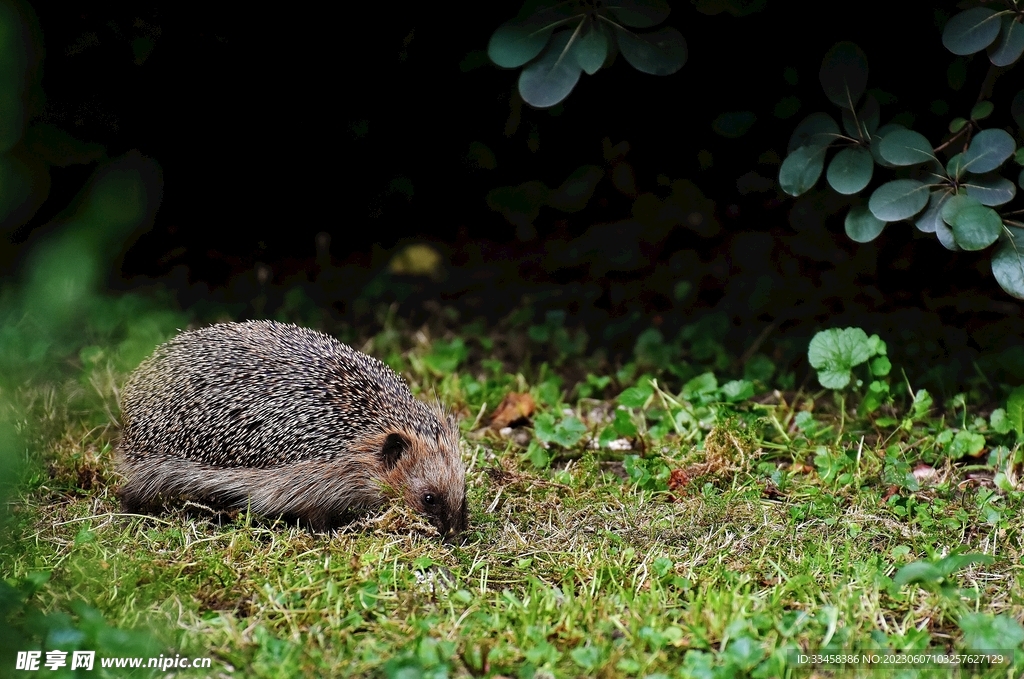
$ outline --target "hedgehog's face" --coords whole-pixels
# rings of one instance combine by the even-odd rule
[[[409,506],[426,517],[437,529],[443,538],[454,537],[468,528],[468,516],[466,500],[465,476],[457,441],[448,436],[426,439],[418,436],[410,438],[402,434],[392,433],[387,436],[382,451],[385,467],[390,470],[389,476],[395,480]]]

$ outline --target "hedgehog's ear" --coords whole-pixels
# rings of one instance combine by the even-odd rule
[[[392,433],[387,436],[380,452],[380,455],[386,469],[390,470],[394,467],[402,456],[410,448],[410,443],[408,439],[401,435],[396,433]]]

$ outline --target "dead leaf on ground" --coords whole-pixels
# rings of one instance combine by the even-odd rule
[[[499,430],[510,425],[511,423],[531,416],[535,410],[536,405],[531,395],[527,393],[509,393],[503,399],[492,416],[490,426],[494,429]]]

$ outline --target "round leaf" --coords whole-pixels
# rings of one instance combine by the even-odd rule
[[[624,29],[616,29],[616,35],[621,53],[628,63],[641,72],[657,75],[669,75],[679,70],[684,64],[687,58],[687,49],[685,39],[677,30],[671,27],[664,27],[651,33],[636,34]]]
[[[827,97],[835,104],[843,108],[852,109],[863,93],[867,84],[868,66],[866,55],[855,43],[844,41],[833,46],[825,56],[819,74],[821,83]]]
[[[983,205],[974,198],[963,194],[952,196],[943,207],[941,212],[943,220],[951,227],[957,244],[965,250],[971,251],[984,249],[996,241],[1001,233],[1002,221],[998,214],[990,208]]]
[[[720,114],[712,123],[712,129],[718,134],[727,138],[737,138],[745,134],[756,121],[756,115],[750,111],[734,111]]]
[[[874,216],[884,221],[897,221],[910,218],[919,212],[924,208],[929,198],[928,187],[919,181],[908,179],[900,179],[885,183],[876,189],[869,200],[869,209]]]
[[[856,147],[841,149],[830,162],[826,175],[829,185],[839,193],[846,195],[857,193],[867,186],[872,176],[874,164],[871,153],[866,148]]]
[[[939,225],[945,226],[941,217],[941,209],[948,199],[949,195],[946,191],[935,191],[930,194],[928,203],[926,208],[915,222],[915,226],[921,231],[925,233],[934,233]]]
[[[991,266],[993,274],[999,284],[1007,293],[1016,298],[1024,300],[1024,230],[1013,227],[1007,227],[1010,233],[1010,237],[1004,238],[992,256]]]
[[[946,176],[959,179],[966,171],[966,167],[965,154],[959,153],[951,157],[947,163],[945,169]]]
[[[980,120],[988,117],[994,111],[994,106],[991,101],[987,101],[978,102],[972,109],[970,114],[971,120]]]
[[[991,63],[996,66],[1007,66],[1017,61],[1024,52],[1024,24],[1014,20],[1014,15],[1004,15],[1001,19],[1001,24],[998,38],[990,47],[988,52]]]
[[[891,132],[900,129],[907,129],[903,126],[898,124],[890,123],[881,127],[871,136],[870,149],[876,163],[884,167],[891,168],[896,166],[885,159],[880,155],[880,145],[882,140]]]
[[[575,59],[567,58],[564,53],[571,35],[571,31],[563,31],[554,35],[549,45],[539,59],[523,69],[518,82],[520,94],[527,103],[538,108],[550,107],[562,101],[571,91],[580,78],[581,70]]]
[[[976,7],[960,13],[950,19],[943,30],[942,41],[944,46],[951,52],[958,55],[966,55],[975,53],[989,46],[996,38],[1000,31],[1000,20],[993,10],[982,7]]]
[[[669,4],[664,0],[618,0],[609,9],[611,13],[618,21],[627,26],[635,28],[649,28],[659,24],[667,18],[671,10]]]
[[[994,170],[1014,154],[1016,147],[1013,137],[999,127],[980,131],[974,136],[964,156],[966,170],[973,173],[982,173]]]
[[[605,27],[599,23],[589,25],[574,45],[574,55],[580,68],[589,75],[593,75],[602,67],[608,54],[609,42]]]
[[[968,121],[964,118],[958,117],[952,120],[949,125],[948,128],[950,132],[955,134],[965,127]]]
[[[1011,201],[1016,193],[1016,187],[1013,182],[995,173],[969,177],[962,185],[966,187],[967,195],[976,198],[982,205],[991,206],[1001,205]]]
[[[961,249],[957,244],[952,230],[946,222],[940,218],[936,223],[935,234],[938,240],[943,247],[950,251],[960,251]]]
[[[906,166],[926,162],[935,158],[930,142],[921,134],[915,131],[907,129],[897,129],[884,136],[879,145],[879,152],[885,160],[897,166]]]
[[[822,112],[816,112],[807,116],[798,124],[790,138],[787,150],[789,154],[801,146],[809,145],[823,147],[830,145],[840,134],[839,126],[831,116]]]
[[[871,356],[870,347],[866,333],[860,328],[833,328],[816,333],[808,347],[808,361],[819,373],[819,381],[825,388],[840,389],[846,386],[851,378],[851,368],[867,361]]]
[[[782,189],[788,194],[795,197],[800,195],[811,189],[817,181],[822,171],[826,152],[825,147],[807,146],[801,146],[794,151],[784,160],[780,169],[779,180]]]
[[[874,217],[866,206],[855,206],[849,211],[844,221],[846,233],[851,240],[861,243],[866,243],[875,239],[882,231],[886,223]]]
[[[551,27],[538,28],[532,25],[527,25],[513,21],[505,23],[497,29],[491,37],[488,46],[488,56],[496,65],[506,68],[516,68],[532,60],[543,50],[553,32]]]

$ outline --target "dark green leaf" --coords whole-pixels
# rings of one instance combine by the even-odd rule
[[[941,245],[948,250],[953,251],[959,251],[961,248],[957,245],[955,237],[952,230],[947,223],[940,218],[937,220],[935,234]]]
[[[880,109],[877,99],[873,96],[868,94],[856,112],[856,121],[853,112],[848,109],[842,109],[842,119],[843,127],[847,134],[854,138],[866,141],[870,139],[871,134],[877,130],[880,120]]]
[[[974,197],[982,204],[988,206],[995,206],[1004,204],[1012,200],[1016,193],[1016,187],[1013,182],[995,173],[985,174],[986,175],[969,176],[961,185],[966,187],[967,195]]]
[[[990,61],[993,65],[1001,67],[1010,65],[1017,61],[1024,52],[1024,24],[1014,20],[1013,14],[1001,16],[999,37],[990,47],[988,53]]]
[[[600,22],[589,25],[574,47],[574,55],[580,68],[589,75],[592,75],[600,69],[608,55],[609,41],[606,28]]]
[[[827,181],[838,193],[846,195],[857,193],[867,186],[871,179],[874,165],[872,155],[867,149],[860,147],[851,147],[840,150],[833,158],[829,165],[826,175]]]
[[[964,128],[968,122],[965,118],[957,117],[952,120],[949,125],[948,128],[950,132],[955,134]]]
[[[1008,614],[993,615],[989,613],[964,613],[958,623],[963,633],[963,649],[969,651],[977,651],[1015,649],[1024,641],[1024,626]]]
[[[935,233],[938,223],[942,223],[941,214],[941,209],[948,199],[950,194],[945,191],[935,191],[930,194],[928,205],[924,211],[915,222],[915,226],[921,231],[925,233]]]
[[[548,205],[564,212],[576,212],[585,208],[593,194],[598,183],[604,177],[604,171],[601,167],[594,165],[584,165],[576,170],[556,189],[550,192],[548,199]]]
[[[523,69],[518,84],[520,94],[527,103],[538,108],[550,107],[562,101],[571,91],[580,78],[581,70],[576,60],[564,54],[571,35],[571,31],[562,31],[554,35],[542,55],[534,62]]]
[[[687,49],[685,39],[674,27],[665,27],[650,33],[636,34],[624,29],[617,29],[615,33],[621,53],[628,63],[641,72],[657,75],[669,75],[679,70],[684,64],[687,58]]]
[[[988,555],[977,553],[970,553],[966,554],[953,554],[939,560],[936,564],[936,566],[944,576],[948,576],[970,565],[979,564],[988,565],[994,562],[994,558]]]
[[[782,189],[791,196],[799,196],[812,188],[819,178],[823,168],[826,151],[825,147],[807,146],[801,146],[791,153],[783,162],[780,168],[779,179]]]
[[[513,21],[504,24],[496,30],[489,41],[488,50],[488,56],[496,65],[506,68],[514,68],[522,65],[532,60],[543,50],[552,33],[552,26],[538,28],[532,24],[526,25],[519,22]]]
[[[986,100],[977,103],[972,109],[970,114],[971,120],[980,120],[988,117],[994,109],[994,106],[991,101]]]
[[[884,159],[897,166],[907,166],[926,162],[935,158],[931,145],[927,138],[915,131],[907,129],[897,129],[886,135],[879,144],[879,152]]]
[[[951,157],[947,163],[945,168],[945,172],[948,177],[959,179],[966,173],[966,162],[964,153],[958,153]]]
[[[855,242],[866,243],[875,239],[882,231],[886,223],[873,216],[866,206],[855,206],[849,211],[845,219],[845,231],[849,238]]]
[[[1010,237],[1005,237],[993,255],[991,263],[992,272],[1002,289],[1012,296],[1019,299],[1024,300],[1024,230],[1013,227],[1007,227],[1010,233]]]
[[[1016,147],[1013,137],[1003,130],[998,128],[982,130],[974,136],[965,154],[965,164],[967,171],[975,173],[984,173],[994,170],[1014,154]]]
[[[1000,20],[993,10],[982,7],[976,7],[957,14],[949,20],[943,30],[942,41],[945,47],[955,55],[966,55],[975,53],[989,46],[996,38],[1000,31]]]
[[[882,140],[891,132],[898,130],[907,129],[903,126],[898,124],[889,123],[879,128],[871,137],[870,150],[875,160],[879,165],[889,168],[895,167],[895,165],[884,159],[880,153],[880,145]]]
[[[618,21],[627,26],[635,28],[647,28],[652,27],[664,21],[670,13],[670,7],[668,2],[664,0],[617,0],[609,9],[611,13]]]
[[[835,104],[843,108],[853,109],[865,90],[868,74],[868,64],[866,56],[860,48],[852,42],[844,41],[833,46],[825,56],[819,74],[821,83],[827,97]]]
[[[840,136],[840,130],[838,125],[832,117],[823,112],[816,112],[807,116],[798,124],[790,138],[786,153],[791,153],[798,148],[805,145],[820,147],[827,147]]]
[[[1024,189],[1024,170],[1023,168],[1018,178],[1018,186],[1023,189]]]
[[[1019,438],[1024,438],[1024,386],[1017,386],[1010,394],[1007,401],[1006,417],[1011,427],[1017,434]]]
[[[900,179],[885,183],[876,189],[869,200],[869,209],[875,217],[884,221],[897,221],[910,218],[922,210],[928,202],[929,196],[928,187],[919,181],[908,179]]]
[[[897,587],[902,587],[903,585],[915,582],[922,582],[930,584],[935,584],[939,582],[943,579],[943,575],[939,569],[933,563],[922,561],[915,561],[904,566],[899,570],[893,578],[893,584]]]
[[[999,237],[1002,227],[1002,220],[994,210],[981,204],[978,200],[970,196],[960,194],[952,196],[943,207],[941,212],[943,220],[950,225],[958,245],[965,250],[980,250],[994,243]]]
[[[712,129],[718,134],[727,138],[737,138],[743,135],[749,130],[756,120],[756,115],[750,111],[735,111],[720,114],[712,123]]]

